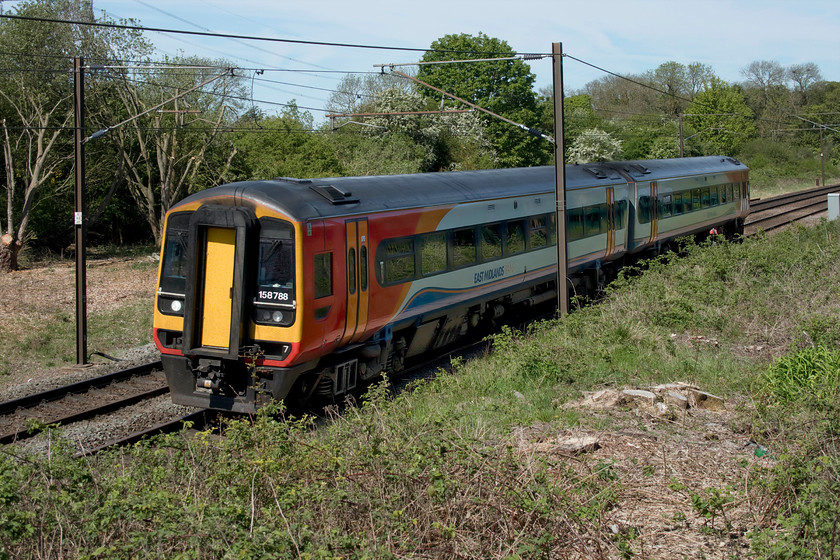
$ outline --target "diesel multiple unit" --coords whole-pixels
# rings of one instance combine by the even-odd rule
[[[286,178],[228,184],[195,193],[167,213],[154,316],[154,338],[176,403],[250,413],[269,400],[340,395],[386,371],[400,371],[406,359],[449,344],[519,309],[556,299],[557,226],[554,167],[302,180]],[[567,165],[565,218],[569,281],[577,293],[596,288],[609,270],[630,256],[653,250],[677,236],[713,232],[739,233],[749,209],[748,168],[730,157],[711,157]]]

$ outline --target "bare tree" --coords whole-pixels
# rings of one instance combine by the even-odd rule
[[[0,76],[0,119],[2,119],[6,201],[6,221],[0,241],[0,272],[18,269],[18,256],[27,238],[32,211],[46,187],[54,194],[67,187],[71,173],[56,173],[72,162],[73,151],[65,148],[72,135],[65,133],[73,118],[72,83],[68,78],[69,57],[54,64],[56,55],[61,56],[82,39],[78,27],[58,26],[30,20],[3,20],[0,24],[0,49],[4,54],[4,64],[9,70]],[[90,17],[85,5],[72,2],[50,2],[44,1],[23,4],[18,9],[19,14],[43,18],[47,17],[72,19]],[[40,72],[33,72],[32,54],[48,55],[53,58],[41,58]]]
[[[790,66],[787,70],[787,77],[794,83],[794,87],[800,97],[800,104],[803,105],[807,104],[807,92],[810,87],[823,80],[818,66],[814,63],[810,63],[798,64]]]
[[[120,98],[129,117],[123,125],[114,127],[129,190],[139,210],[148,223],[156,241],[160,242],[165,213],[177,202],[189,193],[211,186],[221,180],[229,169],[236,150],[232,143],[221,138],[229,126],[228,107],[242,105],[242,80],[224,69],[223,63],[194,59],[168,60],[167,68],[141,73],[135,71],[121,75],[122,85],[118,90]],[[183,64],[184,70],[171,68]]]

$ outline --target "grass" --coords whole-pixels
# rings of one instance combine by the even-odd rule
[[[0,454],[0,557],[132,558],[142,549],[147,556],[174,558],[404,558],[453,557],[474,558],[655,557],[640,518],[626,522],[621,505],[639,487],[653,488],[649,502],[677,502],[681,508],[656,519],[678,536],[692,523],[701,537],[688,543],[690,554],[722,555],[720,547],[745,538],[755,557],[836,558],[840,502],[840,419],[836,345],[840,338],[840,224],[822,223],[812,228],[795,227],[770,239],[759,237],[739,243],[684,244],[681,259],[669,254],[628,272],[612,286],[607,302],[520,332],[506,328],[493,338],[494,352],[480,359],[456,363],[436,378],[394,395],[387,383],[374,386],[359,405],[321,421],[286,417],[280,407],[251,419],[231,420],[220,433],[174,434],[84,460],[72,459],[73,446],[53,430],[47,456],[6,447]],[[677,454],[666,455],[665,435],[685,436],[683,420],[652,422],[628,409],[605,414],[563,406],[584,392],[606,387],[641,387],[679,379],[743,404],[732,420],[737,431],[769,448],[772,458],[758,464],[731,453],[701,485],[692,477],[677,478]],[[628,431],[662,439],[653,455],[572,458],[534,451],[557,434],[584,428],[614,432],[614,438]],[[700,446],[690,447],[686,463],[701,462],[717,436],[702,432]]]
[[[55,262],[8,275],[1,291],[7,305],[3,325],[5,347],[0,357],[0,372],[6,372],[0,382],[13,383],[27,379],[36,370],[57,367],[75,363],[76,350],[75,269],[71,264]],[[148,344],[151,340],[153,278],[158,264],[147,258],[127,261],[116,259],[104,260],[88,259],[87,282],[87,339],[89,352],[97,351],[113,355],[125,349]]]

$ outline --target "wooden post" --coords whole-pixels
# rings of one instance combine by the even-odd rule
[[[77,365],[87,365],[87,324],[86,301],[86,239],[84,182],[85,178],[84,149],[84,81],[83,57],[74,57],[74,64],[75,146],[75,210],[74,217],[75,239],[76,283],[76,341]]]
[[[568,314],[567,251],[566,240],[566,211],[564,136],[564,105],[562,51],[562,43],[552,43],[555,128],[555,182],[557,245],[557,314],[562,317]]]

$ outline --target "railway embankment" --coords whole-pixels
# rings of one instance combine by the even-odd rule
[[[840,508],[839,400],[840,224],[822,223],[738,242],[683,246],[680,259],[667,254],[618,279],[601,305],[581,309],[561,320],[541,322],[522,332],[506,328],[493,337],[493,351],[478,360],[455,360],[432,381],[419,383],[395,395],[386,384],[374,386],[363,400],[320,423],[277,413],[230,421],[224,430],[177,434],[81,459],[73,459],[74,445],[60,430],[46,432],[47,453],[6,446],[0,457],[0,553],[12,557],[131,557],[139,551],[158,557],[273,556],[277,557],[650,558],[831,554]]]

